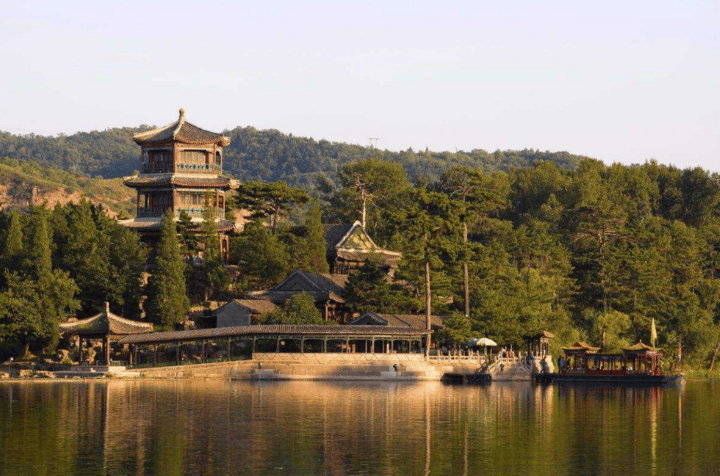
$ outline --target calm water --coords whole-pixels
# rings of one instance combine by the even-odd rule
[[[439,383],[334,383],[300,382],[262,383],[213,381],[130,381],[70,382],[0,383],[0,474],[58,475],[63,474],[112,475],[135,474],[285,474],[512,475],[573,474],[643,475],[662,474],[720,474],[720,381],[690,382],[680,388],[656,389],[562,387],[496,383],[486,387],[445,386]]]

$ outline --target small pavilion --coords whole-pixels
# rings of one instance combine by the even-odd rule
[[[89,345],[93,340],[102,340],[104,361],[106,365],[109,365],[110,359],[110,342],[119,340],[121,338],[129,335],[150,333],[154,330],[152,324],[135,321],[123,318],[110,312],[109,307],[109,303],[105,301],[105,307],[104,311],[91,317],[85,319],[69,322],[59,324],[60,333],[64,335],[75,336],[79,337],[79,360],[81,363],[84,359],[84,342],[87,341]]]
[[[526,339],[528,354],[538,357],[543,357],[549,354],[549,340],[555,337],[553,334],[545,330],[544,330],[539,333],[531,336],[526,337]]]

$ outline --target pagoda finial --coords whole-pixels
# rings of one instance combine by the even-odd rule
[[[109,303],[107,300],[105,303],[105,311],[106,315],[109,315],[110,312]]]
[[[179,111],[179,120],[184,122],[185,120],[185,109],[183,108],[182,107]]]

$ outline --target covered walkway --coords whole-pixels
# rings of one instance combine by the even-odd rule
[[[426,332],[411,328],[375,326],[345,326],[339,325],[317,326],[289,325],[259,325],[248,326],[150,333],[126,336],[117,342],[122,345],[129,345],[128,363],[135,367],[215,362],[251,358],[253,353],[342,353],[346,354],[421,353]]]

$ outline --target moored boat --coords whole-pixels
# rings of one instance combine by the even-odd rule
[[[639,342],[631,347],[622,350],[621,354],[611,353],[599,353],[599,348],[591,346],[581,341],[570,347],[563,347],[564,359],[560,359],[558,373],[540,373],[535,376],[537,381],[543,383],[591,383],[614,384],[649,385],[665,385],[683,383],[682,375],[674,373],[667,374],[662,371],[662,351],[658,349]]]

